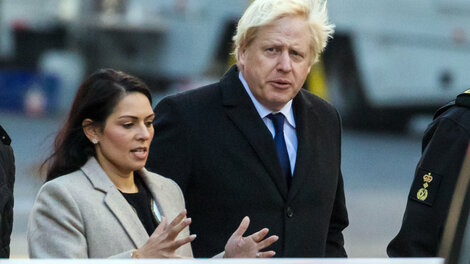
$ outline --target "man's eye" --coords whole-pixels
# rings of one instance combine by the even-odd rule
[[[295,56],[302,57],[303,57],[303,54],[300,53],[296,51],[292,51],[291,54]]]

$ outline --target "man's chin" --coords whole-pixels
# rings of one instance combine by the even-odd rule
[[[272,111],[279,111],[286,105],[289,100],[285,101],[286,100],[279,100],[275,101],[271,101],[267,102],[264,104],[263,105],[267,108]]]

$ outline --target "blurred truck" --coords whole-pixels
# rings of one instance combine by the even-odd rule
[[[330,18],[336,25],[335,37],[329,44],[323,58],[324,67],[327,78],[327,89],[326,98],[338,108],[346,122],[365,126],[384,125],[396,128],[403,128],[412,114],[434,112],[436,108],[452,99],[459,93],[470,87],[470,0],[329,0],[328,5]]]
[[[313,68],[305,87],[329,101],[338,108],[346,124],[369,127],[376,125],[403,128],[412,115],[419,113],[430,113],[462,91],[470,87],[470,0],[328,0],[329,19],[336,25],[336,32],[319,63]],[[180,87],[194,87],[201,84],[200,79],[216,80],[230,65],[231,39],[240,16],[251,1],[247,0],[48,0],[62,3],[58,17],[62,14],[68,14],[62,23],[66,25],[69,47],[79,51],[85,59],[89,71],[101,67],[112,67],[124,70],[143,77],[154,90],[163,90],[178,83]],[[3,0],[14,3],[26,2],[30,5],[37,2],[29,0]]]

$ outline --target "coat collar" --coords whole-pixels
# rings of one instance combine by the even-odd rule
[[[123,196],[118,190],[94,157],[91,157],[81,169],[86,176],[90,181],[94,188],[105,193],[104,202],[106,205],[119,221],[131,239],[134,243],[136,248],[140,247],[147,241],[149,237],[145,229],[137,216],[129,204]],[[146,176],[142,176],[145,182],[147,183]],[[145,173],[141,173],[141,175],[146,175]],[[152,186],[158,184],[152,183]],[[151,195],[154,195],[153,191]]]
[[[228,116],[243,134],[259,157],[268,173],[284,199],[287,199],[288,188],[281,171],[280,163],[277,158],[275,146],[271,134],[259,115],[238,77],[238,69],[234,65],[224,76],[220,82],[223,104]]]
[[[157,206],[161,216],[166,216],[171,215],[170,212],[174,211],[174,204],[173,202],[175,198],[167,191],[165,191],[162,181],[157,180],[163,177],[149,171],[144,168],[139,171],[139,174],[150,191],[152,195],[157,204]],[[168,221],[172,221],[172,219],[167,219]]]

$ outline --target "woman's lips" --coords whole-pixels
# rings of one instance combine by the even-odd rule
[[[131,150],[131,152],[136,158],[141,159],[146,159],[148,154],[147,148],[145,147],[139,147],[141,148],[136,148]]]

